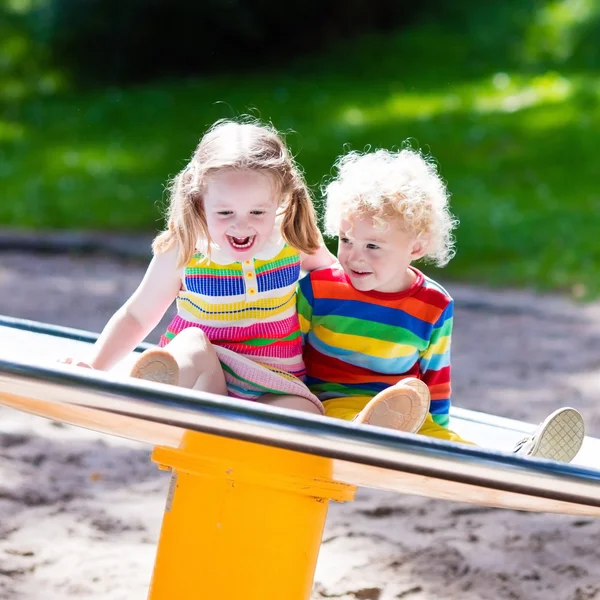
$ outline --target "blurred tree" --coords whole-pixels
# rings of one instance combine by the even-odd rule
[[[505,64],[541,70],[571,65],[594,67],[600,58],[600,0],[489,0],[485,4],[474,0],[431,0],[421,3],[404,0],[287,0],[283,2],[268,0],[0,0],[1,76],[10,71],[15,75],[3,81],[32,81],[31,74],[51,56],[54,64],[86,83],[133,82],[168,76],[176,77],[199,74],[251,69],[257,66],[285,67],[296,56],[316,52],[340,40],[361,33],[406,28],[419,19],[435,23],[438,27],[458,31],[475,59],[488,66],[501,56]]]
[[[50,67],[50,53],[47,47],[35,36],[33,21],[30,13],[24,10],[18,10],[19,4],[6,1],[0,5],[0,100],[4,114],[18,106],[23,100],[33,95],[42,95],[52,93],[59,87],[61,79],[56,71]]]
[[[555,0],[544,4],[539,7],[528,26],[524,38],[524,58],[527,62],[534,63],[542,61],[549,61],[557,65],[573,63],[591,68],[597,68],[599,55],[600,27],[600,2],[596,0]]]
[[[364,31],[392,28],[408,24],[420,11],[417,3],[399,0],[379,0],[376,4],[358,0],[288,0],[284,2],[264,0],[43,0],[44,8],[38,15],[56,60],[69,68],[83,80],[135,81],[163,75],[177,75],[213,72],[226,68],[252,68],[256,63],[276,65],[284,63],[293,56],[315,50],[341,37]]]

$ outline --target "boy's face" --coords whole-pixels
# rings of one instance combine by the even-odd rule
[[[343,219],[340,225],[338,258],[344,270],[349,277],[353,286],[359,291],[374,291],[388,293],[400,292],[408,288],[412,284],[414,277],[408,269],[411,262],[423,256],[423,245],[412,235],[405,232],[397,221],[392,220],[384,224],[385,228],[375,223],[371,216],[357,216],[349,220]]]

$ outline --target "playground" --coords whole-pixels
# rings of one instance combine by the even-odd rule
[[[8,600],[31,598],[95,598],[99,599],[146,598],[170,478],[149,460],[151,447],[2,409],[0,515],[0,595]],[[331,504],[311,598],[385,600],[395,598],[422,600],[440,597],[452,599],[543,598],[588,599],[600,593],[594,574],[598,558],[598,524],[593,518],[515,511],[360,489],[353,503]],[[524,291],[474,289],[454,283],[451,287],[457,306],[454,357],[455,405],[534,423],[557,406],[575,403],[585,417],[588,435],[600,435],[600,410],[596,402],[599,364],[593,358],[600,346],[600,307],[596,304],[580,305],[555,295],[540,296]],[[97,331],[132,290],[144,270],[140,263],[108,257],[4,252],[0,274],[0,314]],[[160,325],[149,341],[156,341]]]

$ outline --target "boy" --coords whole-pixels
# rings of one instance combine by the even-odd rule
[[[298,310],[305,343],[304,354],[309,389],[322,401],[328,416],[466,443],[448,428],[451,390],[450,367],[450,350],[454,303],[445,289],[411,265],[416,260],[427,259],[442,267],[454,255],[452,231],[457,223],[449,211],[447,190],[434,164],[413,150],[404,149],[396,152],[383,150],[362,154],[351,152],[337,161],[337,176],[326,188],[325,233],[339,236],[338,265],[312,272],[300,281],[298,299]],[[531,436],[519,443],[514,452],[570,462],[580,449],[584,434],[583,420],[575,409],[563,408],[550,415]]]

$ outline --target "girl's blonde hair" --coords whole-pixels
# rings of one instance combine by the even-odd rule
[[[156,255],[179,245],[178,264],[181,268],[192,258],[199,238],[211,242],[202,201],[208,178],[223,170],[238,170],[259,171],[271,176],[280,198],[281,224],[281,233],[284,240],[299,251],[310,254],[316,251],[321,245],[321,238],[311,197],[303,176],[282,139],[273,127],[252,122],[238,122],[223,120],[213,125],[202,138],[187,166],[171,180],[169,187],[170,199],[167,214],[167,228],[154,239],[153,250]]]
[[[379,150],[365,153],[351,152],[338,158],[335,166],[337,173],[325,188],[325,233],[337,237],[342,219],[369,216],[373,218],[377,226],[384,228],[390,220],[400,221],[404,230],[422,239],[426,249],[424,258],[439,266],[445,265],[455,254],[452,231],[459,223],[449,211],[449,194],[434,162],[417,151],[407,148],[397,151]]]

